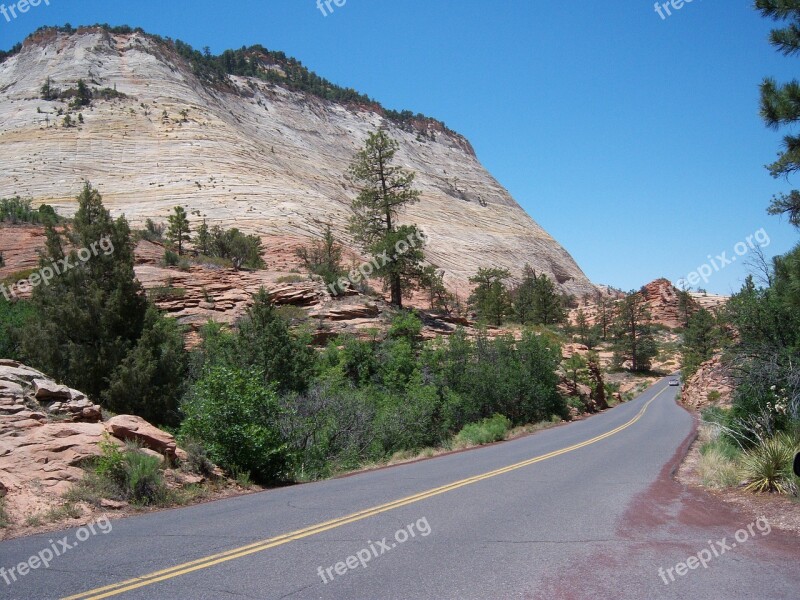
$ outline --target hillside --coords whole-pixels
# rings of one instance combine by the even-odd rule
[[[46,29],[26,40],[19,52],[0,62],[0,142],[4,149],[4,168],[0,173],[0,197],[20,196],[51,204],[62,214],[71,215],[82,180],[89,179],[100,191],[113,214],[125,214],[135,226],[150,218],[164,218],[175,204],[207,216],[209,223],[230,226],[260,235],[268,246],[280,248],[283,237],[306,239],[319,234],[327,221],[345,242],[349,203],[355,192],[344,175],[353,156],[371,130],[384,126],[400,143],[399,162],[416,172],[422,200],[404,214],[404,220],[419,224],[429,236],[428,258],[446,271],[447,284],[465,296],[469,278],[482,266],[499,266],[518,274],[526,263],[549,275],[565,291],[579,296],[595,289],[566,250],[541,228],[478,161],[469,142],[437,121],[386,112],[352,92],[355,101],[329,100],[291,84],[286,61],[276,63],[273,55],[252,55],[245,70],[260,76],[209,76],[167,42],[140,32],[115,33],[99,28],[85,28],[69,33]],[[48,78],[52,87],[69,91],[82,78],[96,94],[92,104],[73,111],[74,127],[63,127],[64,100],[42,100],[41,89]],[[76,123],[79,111],[84,123]]]

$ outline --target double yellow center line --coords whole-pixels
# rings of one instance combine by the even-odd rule
[[[305,538],[411,504],[498,476],[577,450],[604,440],[630,427],[640,420],[652,402],[669,388],[665,387],[642,407],[634,418],[622,425],[606,433],[578,444],[539,456],[489,472],[471,477],[378,506],[292,532],[178,565],[173,567],[68,597],[62,600],[99,600],[151,585],[263,551]]]

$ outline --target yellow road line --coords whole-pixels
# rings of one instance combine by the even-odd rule
[[[64,598],[63,600],[100,600],[177,577],[308,537],[442,494],[559,456],[596,443],[606,439],[630,427],[640,420],[652,402],[670,388],[665,387],[642,407],[635,417],[626,423],[606,433],[578,444],[510,465],[493,471],[478,475],[355,513],[292,532],[182,564],[166,569]]]

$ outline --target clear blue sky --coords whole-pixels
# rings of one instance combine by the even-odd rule
[[[397,1],[349,0],[325,18],[316,7],[316,0],[161,1],[143,0],[51,0],[9,22],[0,16],[0,47],[7,49],[41,25],[107,23],[139,26],[150,32],[184,40],[199,49],[208,44],[214,52],[259,43],[295,57],[322,76],[370,95],[390,108],[415,110],[441,119],[471,140],[482,162],[533,217],[567,248],[592,280],[631,290],[661,275],[676,281],[723,251],[732,256],[736,244],[763,227],[771,240],[767,254],[786,253],[798,240],[798,233],[784,220],[765,214],[770,197],[793,183],[773,180],[762,166],[776,155],[782,133],[767,130],[758,117],[758,85],[764,76],[792,79],[800,62],[779,56],[765,41],[771,25],[753,10],[751,0],[695,0],[662,21],[649,0],[546,2],[542,0],[407,0]],[[722,294],[738,289],[746,271],[740,258],[700,286]]]

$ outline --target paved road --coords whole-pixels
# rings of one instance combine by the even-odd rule
[[[55,555],[47,570],[40,566],[7,585],[0,577],[0,598],[238,599],[243,598],[465,599],[476,598],[800,598],[800,541],[746,515],[735,513],[704,494],[693,493],[673,482],[669,474],[693,432],[693,418],[675,403],[676,391],[663,380],[634,401],[592,418],[506,443],[335,480],[286,488],[187,508],[121,520],[88,528],[0,543],[0,566],[8,568],[49,549]]]

